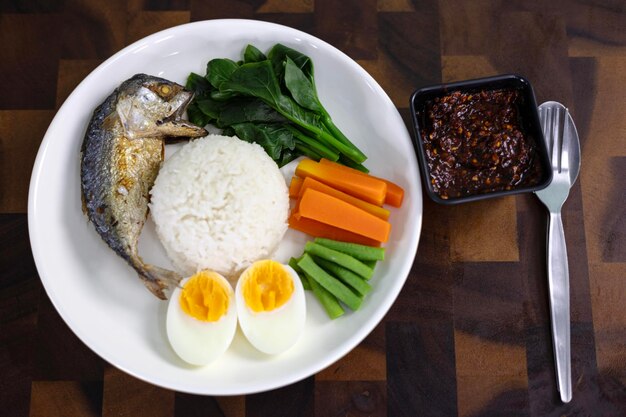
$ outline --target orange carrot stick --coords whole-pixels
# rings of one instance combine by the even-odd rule
[[[310,159],[304,159],[298,165],[295,172],[298,177],[311,177],[332,187],[351,195],[381,207],[384,201],[387,189],[387,185],[383,180],[346,171],[330,165],[322,165]]]
[[[299,196],[302,196],[305,190],[311,188],[329,195],[333,196],[362,209],[384,220],[388,219],[390,214],[389,210],[367,202],[358,198],[352,196],[316,180],[311,177],[306,177],[300,187]]]
[[[385,199],[385,204],[388,204],[394,207],[399,207],[402,205],[404,194],[404,189],[389,180],[381,179],[386,182],[387,186],[387,193]]]
[[[371,246],[379,247],[382,243],[368,238],[333,226],[300,216],[293,212],[288,219],[289,227],[315,237],[321,237],[336,240],[361,244]]]
[[[297,198],[300,194],[301,188],[303,184],[304,180],[302,178],[295,176],[293,176],[290,182],[289,189],[289,197],[292,198]]]
[[[387,242],[391,227],[390,223],[342,200],[314,189],[306,189],[299,201],[298,215],[337,227],[369,238],[381,242]]]
[[[404,195],[404,189],[392,182],[383,178],[376,177],[346,166],[324,158],[323,158],[318,162],[322,165],[333,166],[339,169],[344,171],[371,177],[383,181],[387,184],[387,190],[384,203],[396,207],[400,207],[402,203]]]

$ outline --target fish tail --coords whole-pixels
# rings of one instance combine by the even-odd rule
[[[152,265],[144,264],[141,272],[139,273],[145,285],[154,295],[163,300],[167,299],[165,291],[177,286],[181,280],[182,276],[173,271],[162,268]]]

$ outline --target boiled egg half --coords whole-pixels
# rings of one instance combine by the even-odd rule
[[[303,332],[306,318],[306,307],[304,291],[302,284],[297,274],[291,267],[272,260],[262,260],[254,263],[243,272],[238,281],[235,292],[239,323],[243,333],[248,340],[256,349],[267,354],[276,354],[284,352],[296,344]]]
[[[223,354],[229,347],[234,337],[237,326],[237,313],[233,288],[224,277],[213,271],[203,270],[182,281],[180,286],[173,291],[167,310],[166,326],[167,336],[175,352],[185,361],[194,365],[207,365]]]

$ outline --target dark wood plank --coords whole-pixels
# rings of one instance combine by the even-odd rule
[[[45,292],[42,292],[39,304],[39,313],[37,327],[35,366],[33,377],[37,380],[102,381],[103,377],[103,370],[105,362],[78,339],[61,318]]]
[[[408,72],[415,89],[428,85],[437,83],[441,81],[441,66],[439,14],[437,2],[431,1],[424,3],[424,10],[412,13],[379,13],[379,48],[387,54],[397,69]],[[406,104],[398,107],[408,107],[408,97],[412,91],[406,91]]]
[[[90,382],[66,381],[33,381],[30,409],[30,417],[63,417],[67,416],[98,417],[101,415],[102,403],[102,381]]]
[[[316,392],[315,411],[315,416],[321,417],[330,416],[380,417],[387,417],[386,386],[385,381],[324,381],[316,383],[315,388]]]
[[[34,264],[28,239],[26,215],[20,214],[12,215],[0,213],[0,285],[0,375],[0,405],[7,416],[23,417],[28,416],[32,377],[34,344],[37,328],[37,307],[41,287]]]
[[[520,265],[516,263],[501,262],[496,265],[489,263],[465,263],[459,266],[462,274],[454,289],[454,314],[455,328],[472,335],[491,341],[522,346],[524,345],[524,328],[523,305],[525,295],[525,287]]]
[[[164,389],[137,379],[109,365],[105,368],[103,383],[102,417],[114,417],[123,415],[127,415],[135,417],[173,417],[175,408],[175,392]]]
[[[15,14],[1,13],[0,18],[0,37],[4,46],[0,49],[0,77],[3,81],[3,92],[0,96],[0,109],[54,109],[57,62],[61,53],[61,45],[56,26],[60,22],[56,14]],[[46,39],[45,45],[41,40]]]
[[[341,50],[354,59],[376,59],[377,31],[376,0],[349,0],[338,2],[331,0],[315,0],[315,34]]]
[[[608,195],[608,206],[614,209],[607,213],[603,223],[602,231],[605,237],[602,250],[602,258],[604,262],[615,262],[626,263],[626,192],[617,191]],[[624,157],[614,157],[609,159],[607,168],[616,175],[626,172],[626,156]]]
[[[134,14],[128,25],[126,40],[127,44],[134,42],[156,32],[187,23],[190,21],[190,13],[187,11],[169,11],[165,12],[145,11]]]
[[[45,0],[23,0],[21,1],[6,1],[0,2],[0,13],[17,13],[30,14],[49,13],[60,12],[63,7],[63,1]]]
[[[386,377],[385,332],[384,323],[376,327],[358,346],[346,355],[336,362],[318,373],[315,377],[316,383],[320,381],[370,381],[375,380],[384,381]]]
[[[315,385],[313,376],[301,381],[285,387],[261,393],[246,396],[246,401],[245,408],[246,412],[245,417],[314,417],[314,408],[315,394],[314,389]]]
[[[191,14],[191,21],[197,21],[210,19],[227,18],[233,18],[233,17],[249,19],[253,18],[255,10],[265,2],[262,0],[234,0],[226,2],[218,0],[209,0],[205,1],[192,1],[190,10]]]
[[[552,15],[562,15],[567,27],[568,36],[574,38],[579,37],[593,40],[601,45],[626,45],[626,33],[622,30],[626,25],[626,4],[619,0],[603,0],[581,1],[559,0],[547,3],[541,2],[531,2],[520,0],[508,2],[508,7],[518,10],[523,10]]]
[[[37,152],[50,122],[55,114],[53,110],[0,110],[0,213],[25,213],[27,209],[28,192],[32,170]]]
[[[176,393],[175,396],[175,411],[174,415],[177,417],[202,417],[206,416],[223,417],[227,415],[223,413],[214,397],[193,395],[192,394]]]
[[[91,73],[96,67],[102,63],[102,60],[95,59],[93,60],[60,60],[58,70],[57,90],[56,107],[59,108],[67,98],[83,79]]]
[[[454,348],[454,333],[451,323],[421,320],[414,322],[388,322],[386,328],[387,350],[387,391],[388,415],[396,417],[431,416],[457,416],[457,405]]]
[[[143,6],[144,10],[162,11],[165,10],[185,10],[185,11],[190,9],[191,0],[144,0],[144,4]]]
[[[114,0],[104,3],[81,0],[66,0],[62,16],[57,22],[62,42],[62,59],[106,59],[125,46],[127,23],[126,13],[127,9],[127,2],[123,0]],[[58,34],[55,39],[59,38]]]
[[[457,388],[454,339],[453,288],[459,272],[451,266],[449,255],[449,238],[447,217],[435,214],[441,209],[431,201],[424,200],[424,215],[433,220],[424,224],[417,256],[404,288],[386,318],[387,392],[388,416],[440,416],[457,415]]]
[[[255,19],[266,21],[283,25],[297,29],[310,34],[315,34],[315,28],[314,15],[311,13],[284,13],[264,12],[255,14]]]

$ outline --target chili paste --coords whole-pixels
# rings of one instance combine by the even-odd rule
[[[497,191],[509,190],[516,187],[537,185],[541,179],[541,174],[536,141],[533,137],[524,132],[518,109],[522,96],[516,89],[500,89],[466,93],[456,91],[429,101],[426,105],[426,124],[421,133],[433,190],[443,199],[454,198]]]

